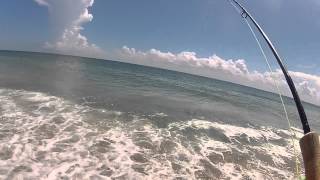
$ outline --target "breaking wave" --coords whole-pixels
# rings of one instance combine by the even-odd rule
[[[168,123],[168,125],[159,127],[159,122],[168,120],[165,113],[157,113],[150,116],[142,116],[121,112],[92,108],[84,104],[76,104],[62,98],[42,93],[19,90],[0,89],[0,179],[209,179],[288,179],[294,176],[295,161],[288,131],[269,127],[258,127],[251,125],[243,127],[200,119],[192,119],[188,121],[179,121]]]

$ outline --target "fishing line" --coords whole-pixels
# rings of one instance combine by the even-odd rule
[[[298,158],[297,152],[294,140],[294,137],[296,137],[296,135],[294,131],[290,128],[292,127],[291,122],[288,116],[288,113],[286,107],[284,103],[283,96],[280,89],[278,82],[274,79],[272,75],[274,72],[272,69],[268,59],[262,47],[260,42],[257,37],[250,24],[246,18],[244,18],[246,23],[248,26],[257,43],[262,54],[264,58],[269,70],[271,74],[271,77],[275,86],[276,86],[279,97],[281,101],[282,106],[284,111],[285,117],[287,121],[289,127],[289,131],[291,135],[291,139],[293,146],[294,153],[296,164],[296,173],[297,177],[299,176],[300,168],[299,169],[300,163],[300,162]]]
[[[239,12],[244,19],[250,30],[253,36],[256,41],[263,56],[270,72],[273,82],[277,89],[277,91],[279,95],[284,112],[289,128],[290,136],[292,143],[294,152],[296,168],[296,177],[299,177],[300,172],[300,163],[297,152],[294,140],[294,137],[297,137],[295,132],[291,129],[291,122],[288,116],[288,114],[283,98],[278,82],[273,78],[272,74],[274,74],[274,72],[272,69],[268,59],[262,47],[260,42],[252,28],[246,17],[247,17],[247,14],[243,11],[242,11],[231,2],[231,0],[229,0],[230,4]]]

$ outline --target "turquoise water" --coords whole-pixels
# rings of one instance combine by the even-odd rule
[[[285,120],[278,95],[271,93],[227,82],[177,72],[118,62],[77,57],[36,53],[1,51],[0,56],[0,140],[2,149],[0,155],[0,179],[11,178],[40,179],[38,178],[59,179],[77,178],[82,179],[140,179],[144,178],[169,179],[191,179],[208,178],[227,179],[256,178],[282,179],[293,178],[294,162],[292,144],[289,138],[288,126]],[[319,131],[320,107],[304,103],[312,128]],[[290,118],[296,127],[301,128],[295,107],[291,99],[285,98]]]

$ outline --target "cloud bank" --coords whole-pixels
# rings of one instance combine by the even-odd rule
[[[88,8],[93,5],[94,0],[33,0],[40,5],[48,8],[53,26],[53,30],[56,35],[55,40],[45,44],[45,49],[58,53],[110,59],[119,59],[126,62],[162,68],[174,70],[214,78],[232,82],[265,90],[275,92],[274,80],[279,86],[284,95],[291,96],[287,85],[282,73],[279,69],[272,73],[266,72],[250,71],[248,68],[244,59],[232,60],[226,60],[216,55],[208,57],[200,57],[194,52],[190,52],[186,51],[178,53],[165,52],[155,49],[151,49],[147,51],[139,51],[134,48],[124,47],[113,52],[107,53],[94,44],[89,42],[87,38],[81,34],[84,24],[92,21],[93,15],[89,13]],[[300,72],[291,72],[290,73],[303,100],[315,104],[320,105],[320,76],[308,74]]]
[[[216,55],[213,55],[209,57],[198,57],[196,53],[184,51],[179,53],[163,52],[155,49],[151,49],[147,51],[141,51],[124,46],[124,47],[116,52],[116,56],[126,62],[158,67],[200,75],[232,82],[239,84],[273,92],[276,92],[275,81],[279,86],[281,91],[284,95],[291,96],[290,92],[284,77],[280,69],[278,69],[273,72],[266,72],[250,71],[248,68],[244,59],[232,60],[226,60]],[[297,72],[289,71],[290,74],[295,83],[297,89],[300,95],[303,100],[314,104],[320,105],[320,76]]]
[[[89,43],[86,37],[80,33],[83,28],[83,24],[90,22],[93,18],[93,15],[89,13],[88,8],[92,6],[95,0],[35,0],[39,5],[47,7],[49,11],[49,13],[53,27],[53,33],[55,34],[54,41],[45,43],[45,48],[48,50],[60,53],[76,55],[88,56],[95,57],[102,56],[103,52],[99,47],[92,43]]]

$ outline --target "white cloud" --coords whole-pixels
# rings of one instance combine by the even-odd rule
[[[39,5],[48,6],[50,5],[45,1],[47,0],[35,0],[35,3],[36,1]]]
[[[52,22],[55,35],[55,40],[52,42],[48,42],[45,44],[45,48],[52,51],[66,54],[81,55],[83,56],[100,57],[103,55],[103,51],[96,45],[88,42],[87,38],[80,33],[83,29],[82,25],[89,22],[93,20],[93,15],[89,13],[88,8],[92,6],[95,0],[34,0],[40,5],[45,6],[49,9],[49,13],[51,17]]]
[[[51,51],[75,55],[104,58],[108,55],[108,59],[121,59],[127,62],[175,70],[224,80],[269,91],[275,91],[274,82],[275,78],[284,94],[290,95],[289,91],[281,71],[277,69],[274,73],[266,72],[262,73],[257,71],[249,71],[247,66],[245,60],[241,59],[235,60],[226,60],[215,55],[208,57],[198,57],[196,53],[186,51],[178,53],[164,52],[154,49],[147,51],[139,51],[133,48],[129,48],[125,46],[121,49],[117,50],[114,54],[107,54],[94,44],[88,42],[88,40],[81,32],[83,24],[93,21],[93,15],[89,13],[88,8],[93,5],[94,0],[33,0],[40,5],[48,8],[56,35],[55,41],[46,43],[45,47]],[[319,76],[298,72],[290,72],[290,73],[303,100],[320,105],[320,78]]]
[[[115,56],[127,62],[146,65],[180,71],[228,81],[269,91],[277,92],[274,84],[274,80],[279,85],[283,94],[290,96],[290,93],[282,72],[278,69],[272,73],[268,72],[249,71],[247,66],[245,60],[241,59],[235,60],[226,60],[215,55],[208,57],[198,57],[195,52],[182,52],[178,53],[164,52],[154,49],[146,51],[139,51],[135,49],[124,46],[123,48],[117,51]],[[296,72],[290,71],[289,73],[293,79],[302,99],[308,102],[320,105],[320,76],[313,75],[300,72]]]

